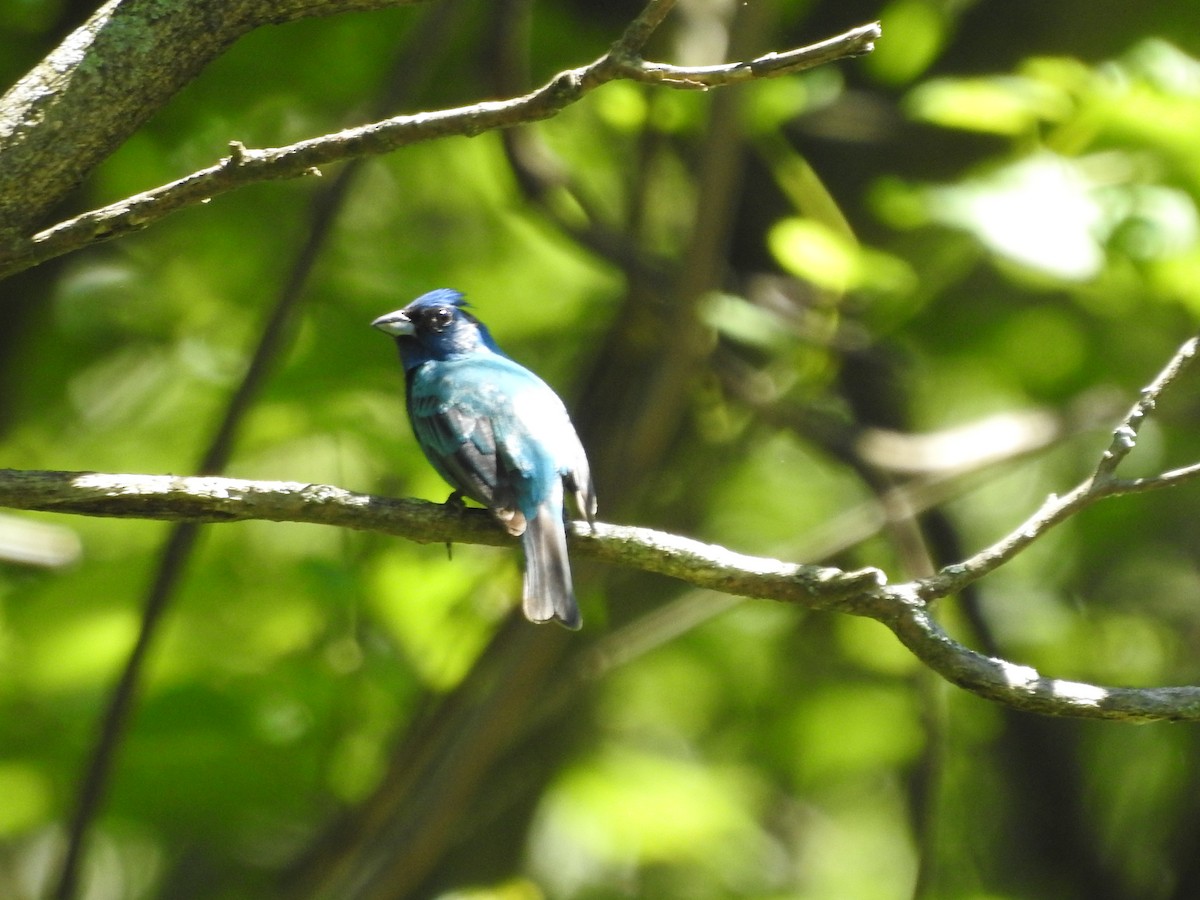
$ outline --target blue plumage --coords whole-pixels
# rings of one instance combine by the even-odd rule
[[[416,437],[427,458],[443,478],[459,492],[487,506],[511,534],[521,536],[526,560],[522,603],[526,617],[535,622],[555,620],[574,630],[581,624],[569,570],[563,512],[564,493],[569,492],[589,523],[595,518],[596,500],[586,456],[560,398],[537,376],[503,354],[484,325],[465,309],[467,302],[457,290],[441,289],[422,295],[403,308],[376,319],[372,325],[395,337],[405,372],[407,411]]]

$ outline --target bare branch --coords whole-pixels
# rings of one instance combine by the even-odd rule
[[[1114,431],[1112,440],[1093,473],[1064,496],[1051,495],[1033,515],[1006,536],[963,562],[946,566],[935,575],[920,582],[917,591],[927,600],[946,596],[985,576],[1038,540],[1045,532],[1101,499],[1180,485],[1200,475],[1200,465],[1191,465],[1152,477],[1123,480],[1115,478],[1115,468],[1134,448],[1140,428],[1167,388],[1172,385],[1196,356],[1200,335],[1185,341],[1150,385],[1142,389],[1139,399]]]
[[[887,587],[883,592],[891,601],[879,605],[879,620],[888,626],[914,655],[945,679],[984,698],[1024,711],[1047,715],[1144,722],[1157,720],[1200,721],[1200,686],[1179,686],[1152,688],[1132,688],[1110,687],[1046,677],[1033,668],[977,653],[949,637],[933,618],[926,603],[919,598],[916,584]]]
[[[1137,493],[1176,486],[1200,477],[1200,463],[1197,463],[1167,471],[1155,476],[1142,477],[1130,479],[1121,479],[1114,482],[1110,494],[1117,494]]]
[[[816,44],[779,53],[770,53],[752,60],[704,67],[681,67],[633,59],[621,66],[624,76],[633,80],[703,90],[759,79],[794,74],[835,60],[867,54],[874,49],[874,42],[882,35],[878,22],[860,26]]]
[[[572,527],[572,552],[576,556],[673,577],[695,586],[734,595],[792,602],[814,609],[843,612],[876,619],[887,626],[926,665],[951,682],[981,696],[1018,709],[1049,715],[1139,721],[1162,719],[1200,721],[1200,687],[1119,688],[1048,678],[1030,667],[979,654],[950,638],[933,618],[925,598],[928,581],[887,585],[884,573],[874,568],[850,571],[744,555],[722,547],[648,529],[598,523],[594,529],[577,522]],[[0,506],[88,515],[200,522],[228,522],[255,519],[299,522],[384,532],[422,543],[450,542],[507,545],[513,540],[484,512],[411,499],[382,498],[327,485],[204,477],[0,470]]]
[[[255,519],[308,523],[382,532],[422,543],[467,543],[507,545],[513,541],[483,510],[460,511],[457,507],[411,499],[393,499],[358,493],[328,485],[205,477],[0,470],[0,507],[100,516],[216,523]],[[721,547],[647,529],[598,523],[593,530],[580,523],[573,528],[573,547],[581,556],[679,578],[701,587],[749,596],[801,602],[815,608],[839,608],[850,598],[882,584],[882,573],[872,569],[849,573],[832,567],[799,565],[738,554]]]
[[[650,0],[642,11],[628,26],[619,40],[615,42],[608,55],[618,59],[635,56],[640,53],[655,30],[660,26],[675,4],[675,0]]]
[[[981,578],[1032,544],[1057,524],[1101,499],[1184,484],[1200,476],[1200,462],[1144,478],[1118,479],[1114,470],[1133,449],[1142,423],[1197,354],[1200,336],[1185,342],[1124,417],[1094,473],[1063,497],[1051,496],[1025,523],[990,547],[963,562],[946,567],[930,578],[889,586],[884,572],[871,568],[852,572],[746,555],[674,535],[639,528],[575,523],[572,529],[573,551],[581,556],[677,578],[698,587],[735,595],[773,599],[873,618],[885,624],[925,664],[951,682],[988,699],[1024,710],[1050,715],[1144,721],[1160,719],[1200,721],[1200,687],[1119,688],[1048,678],[1030,667],[979,654],[951,639],[932,618],[929,604]],[[0,506],[91,515],[210,522],[256,519],[303,522],[382,531],[420,542],[506,543],[510,540],[483,510],[461,510],[423,501],[380,498],[326,485],[219,478],[0,470]]]
[[[1152,383],[1143,389],[1139,398],[1121,424],[1114,432],[1112,442],[1103,455],[1095,471],[1094,480],[1101,481],[1111,478],[1120,462],[1134,449],[1138,435],[1147,415],[1153,411],[1164,391],[1177,379],[1196,356],[1200,337],[1193,337],[1182,345]]]
[[[137,231],[181,208],[193,206],[247,184],[319,173],[320,165],[391,152],[414,143],[450,136],[470,136],[552,117],[603,84],[618,79],[649,81],[679,88],[718,86],[797,71],[819,64],[868,52],[880,31],[876,22],[815,45],[769,56],[748,63],[702,69],[665,66],[638,60],[628,54],[642,44],[671,4],[661,0],[651,3],[610,52],[589,65],[563,71],[527,95],[439,111],[400,116],[276,148],[248,149],[234,141],[230,155],[215,164],[170,183],[61,222],[29,238],[10,239],[0,251],[0,278],[78,249]]]

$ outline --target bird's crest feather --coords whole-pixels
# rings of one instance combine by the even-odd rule
[[[471,305],[460,291],[447,288],[440,288],[428,292],[416,298],[408,304],[408,309],[417,309],[441,306],[453,306],[460,309],[465,309]]]

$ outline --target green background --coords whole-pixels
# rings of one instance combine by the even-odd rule
[[[799,46],[880,17],[884,35],[874,55],[792,77],[704,93],[614,82],[529,133],[437,140],[369,161],[355,171],[264,384],[237,433],[228,474],[441,500],[447,492],[408,432],[394,347],[367,323],[435,286],[464,290],[505,350],[543,375],[566,398],[594,464],[602,520],[673,531],[751,554],[883,568],[897,581],[983,548],[1091,470],[1128,404],[1194,328],[1200,301],[1200,41],[1195,0],[895,0],[887,2],[683,3],[650,45],[651,58],[699,65]],[[519,554],[509,549],[429,546],[312,526],[253,522],[205,528],[154,643],[84,864],[85,897],[860,898],[1162,898],[1200,896],[1200,769],[1194,725],[1085,723],[1017,715],[937,681],[874,622],[692,591],[666,579],[592,565],[575,566],[586,626],[578,636],[518,620]],[[194,473],[341,167],[320,178],[252,186],[176,214],[142,233],[40,266],[0,287],[0,463],[9,468]],[[214,163],[231,141],[274,147],[367,120],[386,96],[392,114],[505,97],[601,54],[640,8],[637,3],[475,3],[421,6],[264,28],[242,39],[101,166],[63,213],[105,204]],[[58,567],[0,563],[0,897],[36,897],[51,880],[101,716],[135,636],[169,524],[14,513],[1,521],[71,560]],[[1060,678],[1140,687],[1200,679],[1200,521],[1195,487],[1106,502],[1064,525],[938,615],[967,644]],[[66,2],[0,3],[0,79],[11,84],[90,11]],[[1195,378],[1179,385],[1146,428],[1126,473],[1159,471],[1200,458]],[[910,525],[885,499],[896,485],[921,512],[916,550]],[[899,436],[992,424],[919,447]],[[447,16],[437,40],[412,38],[422,20]],[[411,66],[401,85],[388,82],[397,59]]]

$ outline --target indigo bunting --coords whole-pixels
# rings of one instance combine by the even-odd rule
[[[524,551],[523,612],[532,623],[554,620],[573,630],[582,625],[569,569],[564,518],[564,491],[571,494],[581,514],[591,523],[596,513],[596,498],[586,455],[561,400],[542,379],[502,353],[486,327],[466,309],[468,305],[461,292],[441,288],[420,296],[401,309],[377,318],[371,325],[395,337],[405,374],[407,412],[415,435],[428,461],[456,491],[485,505],[510,534],[521,537]]]

